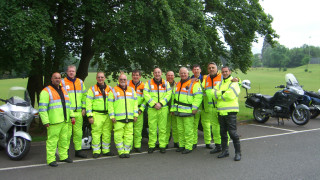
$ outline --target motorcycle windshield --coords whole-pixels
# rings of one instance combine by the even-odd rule
[[[31,99],[30,99],[28,91],[23,87],[11,87],[9,90],[7,102],[13,105],[19,106],[23,106],[26,107],[31,105]]]
[[[300,86],[298,81],[293,74],[290,73],[285,75],[285,79],[287,84],[287,86]]]

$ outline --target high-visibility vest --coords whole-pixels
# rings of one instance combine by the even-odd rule
[[[218,83],[212,91],[212,93],[207,94],[208,96],[214,98],[212,99],[217,100],[217,111],[218,111],[220,115],[227,115],[229,111],[230,112],[239,112],[239,108],[238,97],[240,93],[240,89],[239,84],[238,82],[232,82],[233,77],[231,76],[228,78],[223,80],[222,82]]]
[[[127,81],[127,86],[130,87],[134,88],[135,91],[138,99],[138,107],[140,111],[141,109],[142,113],[146,107],[146,102],[143,95],[144,85],[144,83],[140,81],[139,82],[136,87],[132,80],[128,80],[130,81]]]
[[[143,93],[145,99],[149,106],[153,108],[156,103],[160,103],[164,106],[162,107],[167,107],[167,104],[170,99],[172,93],[170,85],[168,82],[162,79],[161,84],[157,85],[154,81],[154,79],[152,79],[147,82],[146,81],[145,87]]]
[[[63,109],[63,105],[59,94],[51,85],[49,85],[42,90],[40,94],[39,105],[39,113],[43,124],[57,124],[63,122],[70,122],[70,117],[74,117],[73,112],[70,108],[70,104],[69,97],[67,93],[63,87],[61,85],[60,87],[64,95],[66,110],[66,114],[67,116],[65,120],[65,118]]]
[[[75,111],[80,110],[83,108],[85,108],[86,100],[86,89],[84,84],[82,80],[78,78],[76,78],[75,82],[70,81],[68,78],[65,78],[61,80],[61,83],[64,88],[67,92],[69,96],[71,104],[71,109]]]
[[[203,100],[204,108],[205,112],[208,112],[210,107],[211,108],[216,107],[216,103],[218,103],[211,98],[208,98],[206,94],[207,94],[207,92],[212,90],[218,83],[222,81],[223,77],[219,71],[216,76],[212,79],[209,74],[203,77],[202,85],[203,91]]]
[[[106,85],[105,92],[106,98],[104,101],[103,95],[99,88],[97,84],[88,89],[86,101],[86,112],[88,117],[94,116],[93,115],[93,111],[99,112],[102,113],[107,113],[108,111],[108,95],[112,88],[108,85]]]
[[[129,122],[133,122],[131,121],[135,118],[133,117],[138,117],[138,103],[137,96],[135,90],[131,87],[127,86],[127,88],[125,91],[121,88],[118,86],[116,86],[110,91],[108,100],[109,102],[108,107],[109,105],[109,114],[111,119],[114,118],[118,121]]]
[[[171,112],[189,113],[191,114],[193,109],[194,110],[198,110],[201,104],[202,100],[202,91],[200,83],[197,81],[189,79],[189,80],[183,83],[179,82],[177,84],[175,88],[174,95],[174,99],[173,104],[171,108]]]

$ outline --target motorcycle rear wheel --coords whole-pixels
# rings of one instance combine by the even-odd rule
[[[320,113],[320,111],[318,110],[310,110],[310,119],[315,119]]]
[[[298,125],[303,125],[307,124],[310,119],[310,111],[307,109],[300,108],[298,109],[294,109],[291,114],[291,118],[294,123]],[[299,112],[300,116],[298,115],[297,111]]]
[[[253,113],[253,114],[255,121],[257,121],[259,123],[264,123],[271,117],[267,115],[266,115],[263,113],[261,108],[254,108]]]
[[[14,146],[14,137],[11,137],[8,142],[8,144],[6,149],[7,155],[8,155],[10,159],[15,160],[20,160],[29,152],[30,148],[30,141],[27,140],[21,137],[16,137],[16,146]]]

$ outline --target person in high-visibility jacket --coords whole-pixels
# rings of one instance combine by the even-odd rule
[[[222,151],[217,158],[223,158],[229,156],[228,145],[228,132],[233,142],[235,150],[235,154],[234,161],[240,161],[241,159],[240,142],[239,137],[237,133],[237,113],[239,112],[239,108],[238,97],[240,93],[240,88],[238,82],[232,82],[233,76],[232,78],[230,68],[226,66],[221,68],[221,72],[223,76],[223,80],[215,86],[213,90],[207,94],[208,98],[211,98],[217,101],[217,107],[218,115],[220,126],[220,130],[222,147]]]
[[[166,81],[161,78],[162,72],[160,68],[155,68],[153,73],[154,77],[145,83],[145,87],[143,93],[145,99],[148,104],[148,116],[149,136],[149,140],[148,144],[149,146],[148,153],[153,153],[157,139],[157,128],[159,131],[159,145],[161,153],[165,153],[166,149],[165,148],[167,144],[166,137],[166,128],[168,112],[168,108],[167,104],[171,97],[172,92],[171,91],[170,84]]]
[[[216,106],[217,102],[207,96],[207,92],[211,91],[215,87],[217,83],[221,82],[222,78],[221,74],[218,70],[217,66],[214,62],[210,62],[207,67],[209,75],[204,76],[202,83],[203,91],[203,99],[204,109],[202,112],[202,125],[205,126],[212,126],[212,130],[213,138],[215,144],[215,148],[209,152],[212,153],[210,154],[221,152],[221,143],[220,128]],[[211,142],[211,132],[209,128],[209,132],[206,133],[207,129],[204,129],[204,135],[208,134],[205,137],[206,144]]]
[[[133,140],[133,122],[136,122],[138,117],[138,101],[136,93],[133,87],[127,86],[127,79],[126,75],[122,74],[119,77],[119,85],[113,88],[109,95],[108,102],[109,100],[108,106],[110,114],[110,118],[111,118],[114,124],[114,141],[120,158],[130,158],[130,153],[131,147]]]
[[[174,91],[176,84],[176,83],[174,80],[175,76],[173,71],[168,71],[166,74],[166,79],[170,84],[171,90],[172,88],[172,93],[171,98],[168,103],[169,112],[168,114],[167,123],[166,136],[167,148],[170,141],[170,134],[172,131],[172,136],[174,144],[174,148],[178,148],[179,147],[178,142],[179,142],[178,138],[177,121],[175,116],[170,113],[170,111],[173,99],[174,99]]]
[[[105,74],[102,72],[98,72],[96,76],[97,84],[89,88],[87,92],[86,105],[86,111],[90,125],[91,124],[92,132],[92,140],[93,158],[98,158],[101,153],[101,144],[102,146],[102,152],[104,156],[111,156],[115,155],[110,151],[111,138],[112,126],[112,122],[109,116],[108,111],[108,99],[109,93],[112,88],[108,85],[106,85],[105,80]],[[102,138],[102,143],[101,141]]]
[[[135,91],[137,95],[138,101],[138,113],[139,115],[137,121],[133,123],[133,145],[135,152],[141,153],[141,147],[142,133],[144,121],[143,113],[146,107],[146,102],[144,99],[143,94],[144,84],[141,80],[140,82],[141,76],[141,72],[138,70],[134,70],[132,73],[132,80],[131,80],[127,82],[127,86],[130,87],[134,88]]]
[[[86,94],[86,89],[84,84],[82,80],[76,77],[76,66],[72,65],[69,65],[67,71],[67,77],[63,78],[61,82],[62,85],[67,92],[68,93],[71,105],[70,107],[74,112],[75,117],[76,121],[74,125],[73,126],[72,123],[69,123],[68,143],[70,140],[73,133],[73,140],[75,151],[75,156],[78,157],[82,158],[86,158],[87,156],[84,152],[80,151],[82,150],[81,144],[82,146],[82,134],[83,116],[85,116],[86,112],[85,108]]]
[[[176,115],[177,120],[177,124],[179,135],[179,149],[175,150],[178,152],[182,152],[182,154],[187,154],[193,151],[193,147],[194,133],[193,135],[194,127],[194,116],[197,112],[201,104],[202,100],[202,91],[201,86],[198,80],[190,79],[188,70],[184,67],[179,69],[179,74],[181,78],[180,82],[177,83],[174,93],[174,101],[171,110],[172,114]]]
[[[61,79],[61,75],[58,73],[53,73],[51,79],[52,83],[41,91],[39,101],[39,112],[41,120],[44,125],[47,129],[46,154],[47,152],[47,164],[53,167],[57,166],[55,153],[58,145],[60,161],[70,163],[74,162],[68,157],[68,125],[71,117],[71,121],[75,121],[73,112],[70,108],[70,103],[68,94],[62,86],[60,86]]]
[[[198,139],[198,127],[200,119],[201,119],[201,123],[203,128],[204,137],[204,141],[206,145],[206,148],[210,149],[214,149],[213,148],[211,144],[211,127],[210,118],[203,118],[207,116],[203,116],[204,112],[204,105],[202,100],[201,106],[200,104],[199,111],[195,114],[194,127],[194,135],[193,148],[195,148],[197,147]],[[200,85],[202,85],[202,82],[205,81],[206,76],[203,77],[201,74],[201,69],[200,65],[196,64],[194,64],[192,69],[193,75],[191,78],[195,78],[199,80]]]

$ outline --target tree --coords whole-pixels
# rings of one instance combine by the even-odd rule
[[[28,88],[31,94],[39,93],[44,85],[49,84],[51,74],[56,71],[64,71],[65,64],[63,62],[68,59],[70,54],[80,59],[77,76],[84,80],[87,76],[90,63],[98,65],[99,70],[104,70],[115,79],[120,70],[128,72],[136,68],[142,69],[147,76],[155,66],[159,66],[165,71],[169,69],[176,70],[181,65],[186,65],[196,63],[204,65],[211,61],[221,64],[220,59],[224,59],[225,64],[245,72],[250,68],[252,55],[251,50],[252,42],[256,41],[258,34],[266,37],[266,41],[273,45],[277,36],[271,27],[272,17],[263,12],[258,0],[206,0],[202,1],[184,0],[151,0],[128,1],[118,0],[107,1],[99,0],[91,1],[87,0],[79,1],[48,0],[40,1],[33,0],[25,1],[14,1],[2,0],[0,4],[1,25],[0,30],[0,62],[6,65],[0,69],[14,69],[18,72],[27,72],[29,77]],[[222,34],[224,41],[219,38]]]

